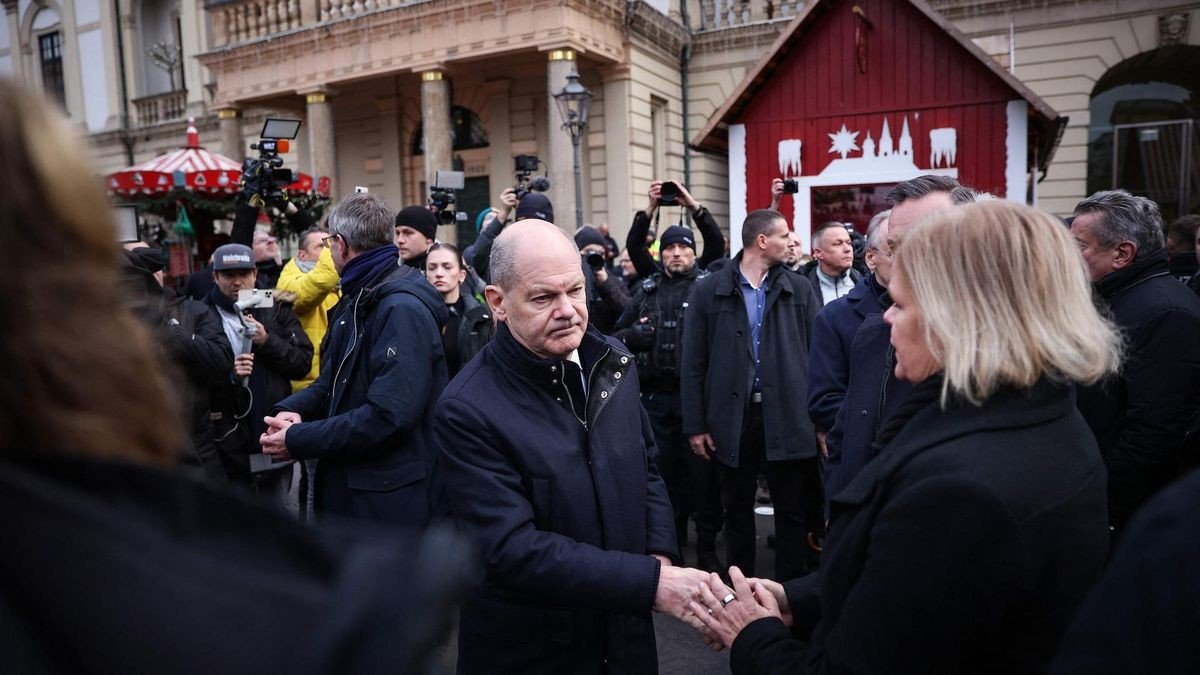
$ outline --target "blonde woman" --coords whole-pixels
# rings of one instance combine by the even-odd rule
[[[916,384],[908,400],[881,430],[882,450],[832,502],[832,519],[820,573],[782,585],[732,574],[733,590],[714,577],[693,606],[696,621],[719,646],[730,646],[733,673],[819,672],[904,673],[1020,673],[1045,671],[1073,611],[1101,571],[1108,545],[1104,468],[1094,438],[1073,405],[1072,386],[1096,381],[1118,367],[1120,343],[1115,329],[1094,310],[1081,257],[1066,228],[1050,215],[1022,206],[995,201],[947,210],[912,228],[897,252],[889,290],[895,303],[886,314],[896,355],[896,376]],[[787,624],[809,638],[807,646],[791,638]]]

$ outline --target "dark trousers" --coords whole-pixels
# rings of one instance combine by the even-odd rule
[[[677,526],[685,529],[677,534],[681,543],[686,540],[687,519],[692,516],[696,524],[696,549],[698,554],[715,553],[715,539],[721,527],[722,509],[718,480],[712,463],[695,455],[682,431],[681,403],[678,391],[643,392],[642,402],[650,421],[658,451],[656,465],[666,485],[673,508]]]
[[[746,411],[740,441],[737,468],[718,464],[725,516],[728,565],[737,565],[747,577],[755,574],[756,554],[755,499],[758,475],[765,472],[773,503],[776,543],[775,580],[783,581],[801,576],[815,570],[817,558],[816,553],[808,544],[808,532],[819,529],[822,497],[817,459],[766,461],[761,403],[751,403]]]

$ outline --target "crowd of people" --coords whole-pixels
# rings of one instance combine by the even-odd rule
[[[1200,400],[1200,309],[1196,216],[1165,225],[1154,201],[1118,189],[1089,195],[1067,219],[978,193],[947,176],[920,176],[896,185],[864,234],[834,221],[813,227],[809,261],[780,207],[782,179],[744,220],[734,256],[714,215],[681,184],[654,180],[621,248],[604,225],[564,233],[544,192],[507,190],[477,218],[478,238],[464,249],[437,239],[438,218],[423,204],[393,210],[376,195],[355,193],[335,203],[322,224],[282,203],[303,232],[286,264],[272,233],[255,229],[258,206],[238,206],[229,240],[179,292],[163,283],[163,254],[145,243],[114,244],[98,187],[64,194],[61,177],[90,174],[65,125],[41,99],[0,80],[0,176],[19,186],[0,218],[16,282],[2,301],[7,323],[0,497],[11,510],[0,631],[22,672],[287,670],[425,672],[444,659],[446,630],[456,618],[459,673],[656,673],[654,611],[695,627],[698,648],[729,649],[733,673],[1193,672],[1198,530],[1194,517]],[[767,493],[773,512],[773,573],[759,573],[755,508]]]

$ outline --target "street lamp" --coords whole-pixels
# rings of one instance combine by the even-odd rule
[[[563,127],[570,135],[573,146],[574,156],[575,204],[576,226],[577,230],[583,226],[581,175],[580,140],[587,123],[592,93],[580,83],[578,72],[571,72],[567,77],[567,84],[562,90],[553,95],[563,120]]]

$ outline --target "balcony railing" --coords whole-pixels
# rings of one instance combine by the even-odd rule
[[[804,0],[700,0],[699,4],[700,16],[691,20],[693,30],[703,31],[727,29],[765,21],[788,20],[795,17],[804,6]]]
[[[212,0],[206,5],[213,22],[212,47],[224,47],[271,36],[291,30],[316,24],[360,15],[381,9],[422,4],[432,0]]]
[[[144,126],[181,119],[186,115],[187,99],[187,90],[179,90],[135,99],[131,102],[135,105],[136,124]]]

